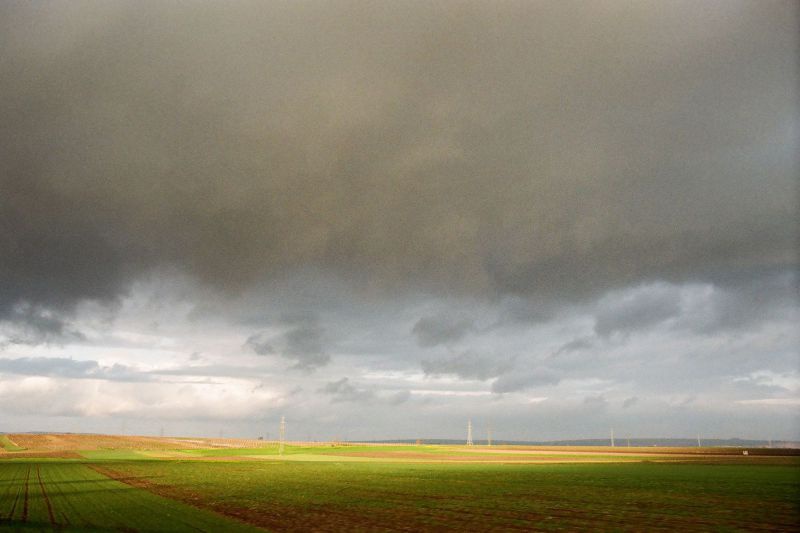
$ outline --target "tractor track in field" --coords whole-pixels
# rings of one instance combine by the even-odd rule
[[[16,492],[15,497],[13,502],[8,516],[8,520],[13,520],[14,514],[16,510],[19,500],[21,490],[20,492],[19,488]]]
[[[26,522],[28,517],[29,505],[29,490],[30,472],[31,468],[29,465],[26,472],[26,476],[24,490],[23,510],[21,518],[22,522]]]
[[[51,501],[48,496],[43,482],[41,477],[40,468],[38,464],[36,468],[36,473],[43,498],[47,508],[49,520],[51,525],[55,527],[56,523]]]

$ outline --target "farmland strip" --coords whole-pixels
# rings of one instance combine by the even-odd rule
[[[45,504],[47,508],[50,524],[55,526],[56,523],[51,502],[48,496],[43,482],[41,476],[40,468],[37,464],[36,471],[37,475],[39,484]]]

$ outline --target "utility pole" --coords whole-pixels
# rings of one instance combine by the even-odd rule
[[[611,446],[614,447],[615,447],[615,443],[614,432],[613,428],[611,428]]]
[[[283,455],[284,451],[285,431],[285,417],[281,416],[279,432],[279,455]]]
[[[473,446],[472,430],[472,426],[471,419],[468,420],[467,435],[467,440],[466,445],[469,446]]]

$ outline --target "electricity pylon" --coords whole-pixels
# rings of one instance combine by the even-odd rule
[[[615,443],[614,432],[613,428],[611,428],[611,446],[614,447],[615,447]]]
[[[279,455],[283,455],[284,451],[285,431],[285,418],[286,417],[282,416],[280,421],[279,436]]]
[[[473,446],[472,430],[472,426],[471,419],[468,420],[467,435],[467,440],[466,445],[469,446]]]

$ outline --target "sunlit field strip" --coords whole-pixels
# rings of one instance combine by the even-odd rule
[[[327,457],[321,461],[220,462],[174,461],[111,461],[100,466],[111,475],[145,481],[154,492],[239,517],[265,527],[289,531],[371,529],[397,524],[416,530],[503,529],[679,530],[683,531],[733,528],[791,530],[800,524],[798,470],[796,466],[759,465],[628,463],[606,464],[496,464],[364,462],[335,461]]]

